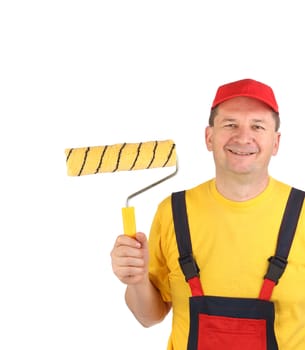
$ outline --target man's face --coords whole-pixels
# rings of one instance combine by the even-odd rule
[[[217,175],[234,174],[261,174],[266,175],[268,172],[268,167],[271,157],[277,154],[280,137],[280,133],[275,131],[275,122],[272,115],[272,110],[265,104],[257,100],[246,97],[237,97],[221,103],[218,107],[218,112],[215,118],[213,127],[210,126],[206,128],[206,141],[207,149],[213,152]]]

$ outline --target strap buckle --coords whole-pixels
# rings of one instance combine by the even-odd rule
[[[194,277],[199,276],[199,272],[200,270],[195,260],[192,255],[186,255],[188,256],[180,257],[179,258],[179,263],[182,270],[185,276],[186,281]]]
[[[277,284],[285,269],[287,264],[287,260],[281,257],[277,256],[272,256],[268,259],[269,263],[269,266],[266,275],[265,274],[264,278],[274,281]]]

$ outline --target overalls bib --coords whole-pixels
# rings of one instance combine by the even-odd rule
[[[285,269],[289,252],[294,236],[305,193],[292,187],[286,206],[280,227],[275,255],[270,257],[267,272],[264,277],[262,287],[258,298],[239,298],[215,296],[205,296],[199,277],[199,268],[193,256],[185,199],[185,191],[172,193],[172,207],[175,231],[179,254],[179,263],[191,290],[192,295],[189,300],[190,325],[187,350],[279,350],[274,330],[274,323],[275,313],[274,304],[270,300],[274,286],[277,284]]]

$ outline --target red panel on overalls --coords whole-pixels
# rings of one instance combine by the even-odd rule
[[[193,256],[185,199],[185,191],[176,192],[172,194],[172,207],[175,230],[179,253],[179,263],[191,290],[192,295],[189,300],[190,312],[190,326],[187,350],[279,350],[274,331],[274,305],[270,300],[274,287],[283,273],[287,264],[287,259],[293,239],[305,193],[292,187],[281,223],[275,255],[269,258],[269,264],[258,299],[248,298],[234,298],[214,296],[205,296],[199,277],[199,268]]]

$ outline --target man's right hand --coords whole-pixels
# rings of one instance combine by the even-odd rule
[[[122,235],[118,236],[116,240],[113,248],[111,254],[112,269],[114,273],[119,279],[122,282],[128,285],[137,284],[142,282],[148,278],[148,262],[149,258],[147,237],[144,233],[138,232],[134,238],[126,235]]]

